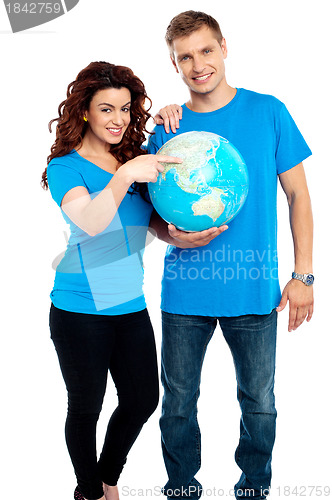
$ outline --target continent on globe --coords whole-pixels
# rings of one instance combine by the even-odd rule
[[[224,210],[225,206],[221,200],[220,195],[221,190],[217,188],[213,188],[213,194],[209,194],[203,197],[197,202],[193,203],[192,208],[195,216],[202,215],[207,215],[212,218],[213,222],[214,222],[220,217]]]
[[[199,231],[228,223],[239,213],[247,197],[249,185],[248,172],[244,161],[238,150],[226,139],[214,133],[193,131],[178,135],[164,144],[157,154],[175,156],[184,160],[181,164],[163,163],[164,171],[159,175],[156,183],[149,183],[148,187],[151,200],[156,210],[165,221],[173,224],[178,228],[185,231]]]

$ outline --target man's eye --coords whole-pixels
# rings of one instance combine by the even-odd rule
[[[183,58],[182,56],[182,61],[185,61],[189,59],[189,56],[184,56]]]

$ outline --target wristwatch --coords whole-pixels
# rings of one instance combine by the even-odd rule
[[[302,281],[306,286],[310,286],[313,285],[314,281],[314,276],[311,274],[301,274],[294,272],[292,274],[292,278],[295,279]]]

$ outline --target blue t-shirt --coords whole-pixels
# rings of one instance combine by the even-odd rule
[[[227,139],[239,150],[247,165],[249,176],[249,193],[243,208],[233,221],[229,222],[229,229],[213,240],[207,246],[191,249],[183,249],[173,246],[167,247],[162,285],[162,309],[169,313],[218,317],[251,314],[267,314],[278,305],[281,297],[278,275],[277,240],[277,175],[295,166],[312,154],[284,104],[272,96],[260,94],[243,89],[238,89],[235,97],[224,107],[216,111],[204,113],[193,112],[184,104],[183,109],[183,117],[176,135],[191,131],[204,131],[216,133]],[[149,153],[156,153],[161,146],[176,134],[165,134],[164,126],[157,126],[148,146]]]
[[[51,295],[52,302],[57,307],[68,311],[93,314],[114,315],[136,312],[144,309],[146,305],[142,289],[143,283],[143,269],[142,258],[145,245],[146,235],[152,210],[151,204],[143,200],[139,193],[131,194],[127,193],[108,227],[97,236],[90,236],[77,226],[62,212],[64,218],[69,225],[71,233],[65,254],[57,266],[54,285]],[[113,175],[80,156],[74,149],[67,155],[53,159],[48,165],[47,172],[49,187],[53,198],[60,207],[65,194],[71,189],[78,186],[86,187],[92,199],[109,183]]]

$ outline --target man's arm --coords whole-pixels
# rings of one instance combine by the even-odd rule
[[[295,272],[301,274],[313,273],[312,264],[313,234],[313,221],[310,198],[302,162],[291,169],[279,175],[279,180],[288,200],[290,215],[290,222],[294,246]],[[288,331],[294,330],[300,326],[304,320],[310,321],[313,313],[313,286],[307,286],[298,280],[292,279],[288,283],[284,289],[277,311],[282,311],[289,300],[289,316]]]
[[[218,228],[214,227],[204,231],[196,232],[185,232],[177,229],[174,225],[170,224],[169,225],[158,215],[156,211],[153,211],[150,221],[150,227],[153,233],[161,240],[169,244],[182,248],[193,248],[207,245],[210,241],[223,232],[228,229],[228,226],[224,225]]]

